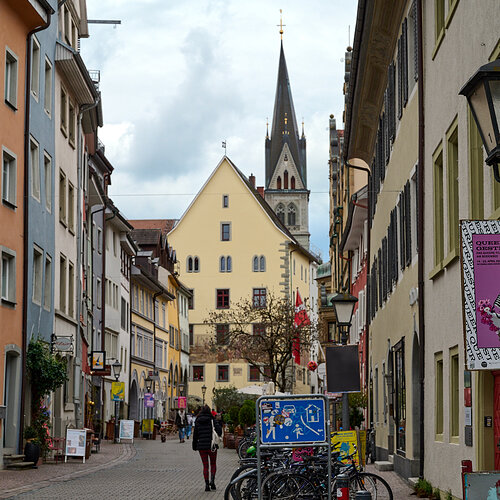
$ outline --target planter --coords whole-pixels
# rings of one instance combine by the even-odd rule
[[[229,449],[235,449],[235,438],[234,434],[228,434],[225,434],[225,447]]]
[[[25,456],[24,461],[27,462],[32,462],[34,463],[33,468],[36,468],[38,461],[40,457],[40,445],[36,443],[30,442],[32,441],[27,441],[24,450],[24,454]]]

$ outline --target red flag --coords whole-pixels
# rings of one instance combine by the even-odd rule
[[[297,328],[304,326],[310,325],[310,321],[300,295],[300,294],[297,288],[296,297],[295,313],[294,322],[294,327]],[[293,342],[292,354],[296,363],[300,365],[300,339],[298,333]]]

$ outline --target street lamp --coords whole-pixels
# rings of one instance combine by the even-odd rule
[[[334,308],[336,319],[341,335],[341,341],[342,345],[347,345],[349,331],[351,324],[353,312],[358,299],[347,292],[338,293],[331,299],[331,303]],[[345,391],[342,395],[342,424],[343,430],[349,430],[350,426],[349,419],[349,408],[348,393]]]
[[[184,389],[185,387],[184,382],[183,384],[182,382],[178,384],[179,392],[179,396],[183,396]]]
[[[496,181],[500,183],[500,176],[498,165],[500,162],[500,59],[485,65],[481,66],[458,93],[466,97],[483,142],[487,154],[486,163],[493,168],[494,176]]]
[[[114,437],[114,443],[118,443],[118,435],[119,437],[118,428],[118,419],[120,402],[119,400],[115,400],[115,414]],[[120,375],[122,367],[122,365],[117,359],[112,365],[113,374],[115,378],[115,381],[118,382]]]
[[[205,396],[207,388],[204,384],[201,388],[202,394],[202,403],[204,407],[205,404]]]

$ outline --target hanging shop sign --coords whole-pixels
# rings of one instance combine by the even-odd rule
[[[463,312],[466,368],[470,370],[487,370],[500,369],[500,221],[485,221],[461,221],[462,276],[463,294]]]
[[[92,351],[91,356],[91,371],[104,371],[106,368],[106,355],[105,351]]]
[[[56,351],[57,352],[66,352],[73,353],[73,336],[57,336],[53,334],[51,336],[51,346],[52,352]]]

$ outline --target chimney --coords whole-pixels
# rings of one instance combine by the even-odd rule
[[[257,186],[257,190],[259,194],[260,194],[263,199],[264,197],[264,188],[263,186],[259,186],[258,188]]]
[[[255,189],[255,185],[256,179],[252,172],[249,177],[249,181],[253,188]]]

